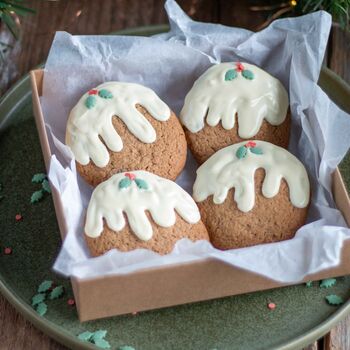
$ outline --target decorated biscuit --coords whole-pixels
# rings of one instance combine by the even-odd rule
[[[183,168],[186,158],[186,141],[181,125],[176,117],[165,103],[150,89],[137,84],[117,82],[108,82],[86,92],[72,110],[67,123],[66,134],[66,143],[74,154],[77,164],[77,170],[86,181],[95,186],[116,173],[136,168],[148,170],[170,179],[175,179]]]
[[[180,116],[181,121],[186,128],[186,136],[191,149],[198,162],[202,163],[218,150],[235,143],[252,138],[268,141],[282,147],[287,148],[289,142],[290,120],[288,109],[289,102],[287,92],[280,81],[258,67],[247,63],[234,62],[217,64],[208,69],[195,83],[187,95]]]
[[[87,211],[85,227],[85,237],[92,256],[98,256],[114,248],[123,251],[128,251],[140,248],[150,249],[160,254],[166,254],[171,252],[176,242],[184,237],[193,241],[209,239],[207,231],[200,219],[200,214],[196,204],[190,195],[174,182],[145,171],[133,171],[114,175],[109,179],[97,186],[93,192]]]
[[[208,230],[212,244],[221,249],[229,249],[249,246],[264,243],[274,242],[292,238],[300,227],[305,223],[310,197],[310,186],[307,173],[302,163],[293,155],[283,148],[279,147],[267,142],[254,140],[229,146],[218,151],[199,167],[193,189],[193,197],[197,202],[204,222]]]

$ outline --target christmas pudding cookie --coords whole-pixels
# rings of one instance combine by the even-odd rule
[[[197,161],[201,164],[213,154],[220,149],[244,140],[253,138],[270,142],[287,149],[289,143],[290,121],[288,94],[280,81],[256,66],[246,63],[236,63],[224,63],[215,65],[210,68],[196,81],[186,97],[180,118],[186,129],[186,135],[189,146]]]
[[[307,173],[302,163],[294,156],[285,149],[263,141],[248,141],[229,146],[218,151],[198,168],[196,180],[194,184],[193,195],[198,204],[201,213],[202,219],[208,230],[212,244],[219,249],[229,249],[250,246],[265,243],[275,242],[292,238],[300,227],[305,223],[310,196],[310,187]]]
[[[78,172],[89,183],[94,186],[107,179],[115,173],[126,171],[136,168],[147,170],[164,177],[175,180],[185,165],[187,144],[183,130],[176,116],[162,100],[150,89],[137,84],[117,82],[107,82],[85,93],[70,113],[66,130],[66,143],[70,148],[75,156]]]
[[[124,252],[139,248],[150,249],[162,255],[171,252],[176,242],[184,237],[193,241],[200,240],[210,240],[207,231],[200,219],[200,214],[196,204],[190,195],[174,182],[145,171],[135,171],[114,175],[108,180],[97,186],[92,195],[87,212],[85,228],[85,237],[92,256],[99,256],[114,248]]]

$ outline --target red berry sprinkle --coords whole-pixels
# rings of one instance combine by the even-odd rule
[[[252,147],[252,148],[256,147],[256,142],[252,141],[248,141],[245,146],[249,148]]]
[[[71,306],[75,305],[75,300],[72,298],[71,298],[67,300],[67,304]]]
[[[126,178],[127,176],[132,182],[136,177],[134,174],[130,173],[125,173]]]
[[[88,91],[88,95],[97,95],[98,94],[98,90],[94,89]]]
[[[17,221],[21,221],[23,218],[21,214],[16,214],[15,217],[16,222]]]
[[[236,64],[236,71],[240,72],[244,70],[244,67],[242,63],[238,62]]]
[[[12,249],[10,247],[6,247],[4,250],[4,254],[7,255],[13,254],[12,253]]]
[[[276,304],[272,302],[268,303],[267,307],[271,310],[274,310],[276,308]]]

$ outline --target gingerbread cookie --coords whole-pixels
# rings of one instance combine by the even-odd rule
[[[184,105],[179,117],[186,128],[185,132],[189,146],[196,160],[201,164],[219,149],[244,140],[253,138],[270,142],[285,148],[288,148],[291,119],[288,109],[289,102],[287,92],[280,81],[256,66],[246,63],[224,63],[215,65],[210,68],[196,81],[186,97]]]
[[[137,168],[147,170],[164,177],[174,180],[183,169],[186,159],[187,145],[183,130],[176,116],[162,100],[150,89],[137,84],[116,82],[107,82],[85,93],[69,115],[66,132],[66,143],[70,148],[75,156],[78,172],[89,183],[94,186],[107,179],[116,173],[127,171]]]
[[[285,149],[263,141],[248,141],[229,146],[217,152],[198,168],[196,180],[193,189],[193,195],[199,207],[203,221],[208,230],[212,244],[219,249],[231,249],[284,240],[292,238],[300,227],[305,223],[310,197],[310,186],[307,173],[302,163],[294,156]]]
[[[166,254],[171,252],[176,242],[184,237],[193,241],[200,240],[210,240],[207,231],[200,219],[200,214],[196,204],[190,195],[174,182],[145,171],[134,171],[114,175],[108,180],[97,186],[92,195],[87,212],[85,228],[85,237],[92,256],[98,256],[114,248],[123,251],[128,251],[140,248],[149,249],[161,254]]]

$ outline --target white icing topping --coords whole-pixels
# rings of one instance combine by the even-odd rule
[[[174,182],[145,171],[134,171],[126,174],[136,175],[136,179],[145,180],[148,189],[143,189],[138,187],[136,181],[132,180],[130,185],[126,188],[120,188],[120,181],[126,178],[125,173],[116,174],[106,181],[97,186],[94,190],[88,207],[85,228],[85,233],[89,236],[94,238],[100,236],[103,230],[103,219],[105,219],[108,226],[115,231],[121,231],[125,226],[125,219],[123,213],[126,215],[131,229],[139,239],[146,241],[152,238],[153,230],[145,212],[148,211],[157,225],[164,227],[170,227],[174,225],[176,220],[175,210],[185,221],[192,224],[197,223],[200,219],[200,214],[196,204],[190,195],[178,185]]]
[[[131,83],[115,82],[107,82],[94,89],[99,91],[105,89],[112,93],[113,98],[103,98],[97,95],[90,95],[95,97],[96,104],[89,109],[86,105],[86,101],[89,96],[88,92],[82,96],[76,106],[72,109],[67,123],[66,138],[66,143],[71,149],[76,159],[80,164],[85,165],[89,163],[90,157],[98,167],[105,167],[109,161],[109,154],[107,147],[112,151],[117,152],[121,151],[123,147],[123,143],[112,123],[112,117],[116,116],[123,121],[131,133],[141,141],[145,143],[153,143],[156,139],[156,133],[153,127],[141,113],[136,108],[136,104],[140,104],[156,119],[160,121],[165,121],[169,119],[171,112],[168,106],[150,89],[140,85]],[[101,141],[100,136],[106,145]]]
[[[208,196],[213,195],[213,203],[220,204],[224,202],[230,189],[235,188],[234,199],[239,209],[244,212],[248,212],[254,207],[255,201],[255,186],[254,179],[255,171],[259,168],[265,169],[265,177],[263,182],[262,191],[263,195],[268,198],[274,197],[279,191],[281,179],[285,179],[289,187],[290,200],[295,207],[302,208],[306,207],[309,203],[310,191],[310,186],[307,173],[302,163],[293,155],[284,149],[267,142],[261,141],[252,141],[256,143],[256,148],[261,150],[263,154],[254,154],[249,148],[244,158],[239,159],[236,154],[239,148],[247,144],[247,142],[238,143],[224,148],[220,150],[213,155],[197,169],[197,177],[193,189],[193,193],[194,199],[198,202],[205,200]]]
[[[287,92],[280,81],[256,66],[246,63],[242,63],[244,68],[251,71],[255,77],[251,80],[243,77],[242,72],[237,72],[237,77],[230,81],[225,81],[225,76],[228,70],[236,68],[237,63],[222,63],[213,66],[206,71],[194,84],[185,99],[185,103],[181,112],[180,118],[188,130],[195,133],[203,128],[205,117],[208,126],[217,126],[221,120],[224,129],[229,130],[233,128],[235,124],[235,116],[237,112],[239,126],[238,133],[241,138],[251,138],[258,133],[264,118],[272,125],[280,125],[285,119],[289,103]]]

